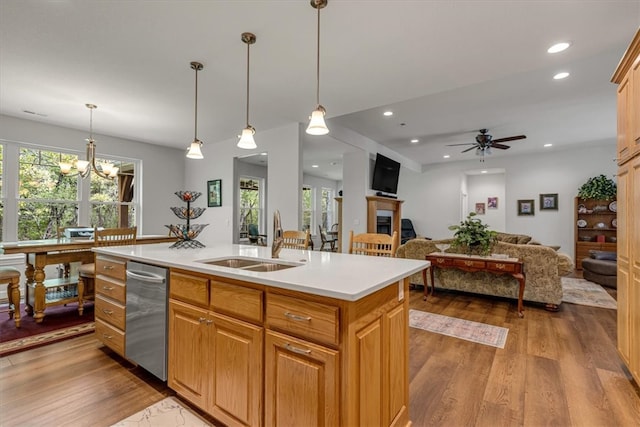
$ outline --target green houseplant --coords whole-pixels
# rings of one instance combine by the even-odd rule
[[[617,192],[617,187],[614,180],[606,177],[606,176],[602,174],[598,176],[590,178],[579,188],[578,195],[581,199],[612,200],[616,198]]]
[[[455,231],[454,236],[453,247],[464,248],[468,254],[477,253],[482,255],[486,255],[490,252],[491,248],[497,239],[497,232],[489,230],[489,224],[483,224],[479,218],[475,218],[476,212],[470,212],[464,222],[462,220],[459,225],[454,225],[448,226],[449,230]]]

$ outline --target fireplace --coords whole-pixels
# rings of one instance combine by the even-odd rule
[[[377,233],[382,234],[386,234],[391,235],[392,233],[392,220],[391,216],[377,216],[376,221],[376,227]]]

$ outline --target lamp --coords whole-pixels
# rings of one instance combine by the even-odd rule
[[[305,133],[312,135],[325,135],[329,133],[329,130],[326,125],[324,118],[326,111],[324,107],[320,104],[319,97],[320,71],[320,9],[321,9],[327,6],[328,0],[310,0],[311,6],[317,10],[317,69],[316,75],[317,79],[316,96],[317,106],[310,116],[310,121]]]
[[[247,84],[246,97],[247,101],[246,106],[246,127],[242,131],[237,147],[244,149],[253,149],[258,148],[253,137],[255,130],[249,123],[249,85],[250,45],[256,43],[256,35],[246,32],[241,35],[242,41],[247,44]]]
[[[191,69],[195,70],[195,110],[194,139],[189,148],[187,152],[186,157],[192,159],[203,159],[204,157],[201,151],[202,143],[197,137],[197,109],[198,105],[197,101],[198,89],[198,71],[203,70],[203,64],[194,61],[190,63]]]
[[[96,154],[96,147],[92,132],[92,120],[93,110],[98,108],[93,104],[84,104],[90,111],[90,121],[89,138],[85,140],[87,141],[86,160],[77,160],[76,162],[77,174],[84,178],[88,177],[92,170],[99,176],[106,179],[113,179],[117,177],[119,168],[108,162],[103,163],[98,167],[95,156]],[[59,165],[61,173],[66,176],[70,176],[73,165],[68,162],[60,162]]]

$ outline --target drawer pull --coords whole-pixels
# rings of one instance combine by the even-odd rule
[[[213,321],[209,319],[210,320],[206,320],[206,322],[207,326],[211,325],[213,322]]]
[[[113,270],[114,267],[111,265],[104,265],[103,268],[105,270]]]
[[[288,343],[286,343],[285,346],[285,348],[295,353],[306,355],[311,354],[311,350],[307,349],[304,349],[296,347]]]
[[[114,339],[113,338],[112,336],[105,333],[103,333],[103,338],[110,340]]]
[[[113,287],[107,286],[103,286],[103,290],[108,291],[110,291],[114,289]]]
[[[466,261],[463,263],[467,266],[473,266],[473,261]]]
[[[111,310],[103,309],[102,311],[106,314],[110,316],[113,315],[113,311]]]
[[[303,316],[299,315],[289,312],[285,312],[284,315],[288,318],[295,321],[310,321],[313,319],[309,316]]]
[[[501,270],[506,268],[506,265],[501,263],[499,263],[495,265],[497,269],[501,269]]]
[[[198,320],[198,322],[202,324],[203,323],[206,321],[206,318],[202,317],[201,316]]]

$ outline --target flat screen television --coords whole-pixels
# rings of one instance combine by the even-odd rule
[[[374,168],[372,182],[372,189],[385,193],[396,194],[397,190],[399,175],[401,164],[377,152]]]

